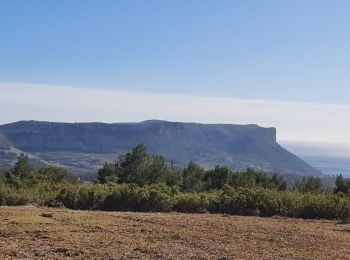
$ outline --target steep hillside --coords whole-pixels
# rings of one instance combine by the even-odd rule
[[[163,154],[169,161],[171,160],[180,165],[192,160],[206,167],[211,167],[217,164],[224,164],[234,169],[244,169],[248,167],[266,171],[302,174],[319,174],[319,172],[303,161],[280,146],[276,141],[276,128],[264,128],[254,125],[207,124],[185,123],[152,120],[139,123],[117,123],[113,124],[97,123],[59,123],[28,121],[23,121],[0,126],[0,150],[7,150],[11,147],[30,154],[40,162],[58,164],[77,170],[95,169],[105,161],[115,159],[117,155],[131,148],[138,143],[146,143],[151,153]]]

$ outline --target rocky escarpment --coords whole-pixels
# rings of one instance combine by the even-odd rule
[[[79,165],[88,165],[93,162],[98,165],[105,160],[110,160],[122,152],[128,150],[138,143],[145,143],[152,153],[162,154],[168,159],[180,165],[192,160],[206,167],[211,167],[217,164],[224,164],[234,169],[240,170],[248,167],[266,171],[302,174],[320,174],[317,170],[283,148],[276,141],[276,128],[263,128],[256,125],[206,124],[172,122],[152,120],[139,123],[116,123],[112,124],[98,123],[60,123],[29,121],[23,121],[0,126],[0,149],[10,145],[18,150],[33,154],[39,158],[43,158],[47,161],[55,162],[55,155],[60,164],[65,165],[62,155],[72,154],[64,159],[68,162],[70,158],[84,161]],[[80,154],[79,159],[75,155]]]

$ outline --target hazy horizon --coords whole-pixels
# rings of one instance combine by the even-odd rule
[[[350,54],[348,50],[350,21],[349,17],[350,3],[341,0],[331,4],[326,1],[214,1],[111,1],[107,0],[102,3],[63,0],[58,2],[27,1],[6,1],[0,3],[0,30],[2,34],[0,45],[0,110],[0,124],[28,119],[65,122],[86,121],[119,122],[141,121],[154,118],[162,120],[207,123],[255,124],[266,127],[276,127],[279,140],[340,143],[350,143],[350,123],[347,119],[350,112],[350,93],[349,82]]]
[[[340,143],[350,143],[350,122],[343,119],[350,113],[350,106],[341,105],[283,101],[279,100],[247,99],[240,98],[167,94],[135,91],[124,91],[101,88],[87,88],[39,84],[5,83],[0,83],[0,94],[1,98],[0,109],[7,112],[0,115],[0,124],[23,120],[55,121],[60,122],[137,122],[152,119],[187,122],[208,123],[257,124],[263,127],[275,127],[277,131],[277,140]]]

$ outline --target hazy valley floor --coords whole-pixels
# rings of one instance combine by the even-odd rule
[[[204,214],[175,214],[104,212],[74,211],[63,209],[40,208],[32,207],[0,207],[0,259],[59,259],[63,258],[88,259],[281,259],[350,259],[350,224],[322,220],[316,221],[295,219],[248,217]]]

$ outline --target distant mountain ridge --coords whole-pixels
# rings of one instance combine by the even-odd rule
[[[146,144],[151,153],[164,155],[168,160],[182,165],[192,160],[206,167],[212,167],[218,164],[226,165],[233,169],[241,170],[249,167],[263,171],[298,174],[303,175],[317,175],[321,173],[276,143],[276,129],[260,127],[256,125],[209,124],[172,122],[156,120],[151,120],[138,123],[59,123],[35,121],[21,121],[0,126],[0,164],[3,158],[8,158],[12,151],[22,151],[28,153],[39,162],[62,165],[75,170],[90,170],[95,169],[105,161],[110,161],[117,158],[118,154],[127,151],[137,144],[142,143]]]

